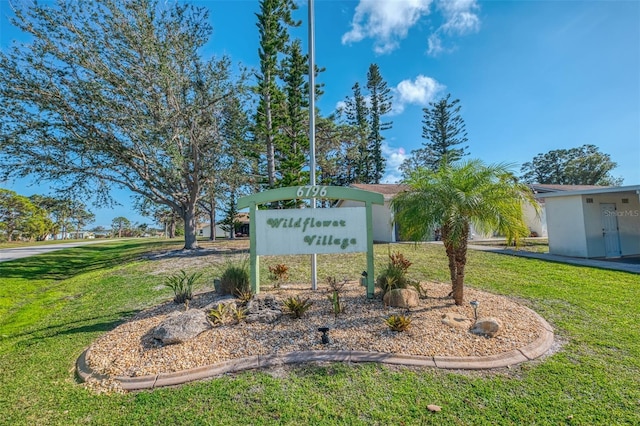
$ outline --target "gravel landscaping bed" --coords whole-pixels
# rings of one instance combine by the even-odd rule
[[[271,324],[242,322],[217,325],[184,343],[165,345],[151,336],[153,329],[172,313],[185,310],[185,306],[169,302],[145,311],[96,340],[87,353],[87,363],[97,373],[112,376],[125,376],[132,377],[180,371],[242,357],[313,350],[347,350],[430,356],[451,356],[458,357],[494,355],[521,348],[537,339],[543,332],[543,326],[534,312],[506,297],[494,295],[465,287],[465,301],[476,300],[480,302],[478,317],[495,317],[503,323],[503,329],[496,337],[488,338],[475,335],[466,329],[442,324],[444,314],[453,313],[472,319],[474,315],[471,305],[456,306],[447,295],[451,289],[450,284],[436,283],[422,283],[428,298],[421,299],[419,306],[410,310],[385,307],[380,299],[367,300],[365,289],[354,282],[349,282],[340,293],[346,310],[336,318],[333,314],[326,287],[313,291],[306,285],[284,285],[278,289],[263,289],[259,296],[272,295],[280,302],[293,295],[308,299],[314,303],[301,320],[285,315]],[[393,313],[408,315],[412,318],[410,330],[403,332],[393,332],[383,320]],[[190,304],[190,309],[200,309],[215,305],[221,298],[214,291],[196,294]],[[322,345],[318,328],[328,326],[331,343]]]

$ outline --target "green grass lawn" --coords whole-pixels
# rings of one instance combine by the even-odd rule
[[[640,276],[632,274],[594,269],[480,252],[470,252],[467,271],[467,285],[516,298],[542,315],[554,326],[558,339],[564,343],[558,352],[541,360],[492,373],[400,368],[373,364],[354,365],[332,364],[297,366],[274,375],[267,371],[254,371],[152,392],[100,395],[92,393],[74,381],[74,361],[95,339],[139,311],[171,297],[170,290],[161,286],[164,273],[156,274],[154,261],[140,257],[145,251],[180,247],[180,243],[131,240],[64,250],[32,258],[0,263],[0,425],[71,425],[244,424],[447,425],[593,425],[640,424]],[[402,244],[394,247],[415,264],[408,270],[415,279],[446,281],[448,273],[442,246]],[[318,256],[320,283],[327,275],[356,279],[365,262],[364,255]],[[291,280],[305,279],[308,273],[307,256],[264,258],[262,267],[281,262],[290,266]],[[218,269],[204,265],[201,289],[209,288]],[[384,245],[375,246],[377,265],[384,263],[389,249]],[[442,411],[434,414],[427,410],[429,404],[441,405]]]
[[[484,246],[489,246],[497,248],[510,249],[540,253],[549,253],[548,238],[525,238],[520,241],[517,246],[509,245],[505,239],[501,239],[470,241],[468,244]]]

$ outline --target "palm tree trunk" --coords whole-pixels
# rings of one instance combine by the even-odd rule
[[[445,224],[441,229],[441,233],[443,244],[444,244],[449,263],[449,267],[450,275],[452,286],[452,290],[449,296],[453,296],[456,286],[456,279],[457,275],[456,270],[454,242],[450,240],[450,234],[449,229]]]
[[[464,301],[464,296],[463,292],[464,288],[464,280],[466,260],[467,248],[468,242],[469,226],[467,226],[462,238],[459,242],[459,246],[455,250],[455,261],[456,275],[453,288],[453,297],[456,305],[459,306],[463,305]]]

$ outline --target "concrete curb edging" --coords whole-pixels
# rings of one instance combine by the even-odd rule
[[[554,342],[554,334],[552,328],[543,318],[536,314],[543,326],[543,334],[534,341],[522,348],[495,355],[474,357],[452,357],[426,356],[358,351],[305,351],[253,356],[225,361],[216,364],[198,367],[177,372],[135,377],[117,376],[111,377],[126,391],[142,390],[182,384],[198,380],[208,379],[228,373],[292,364],[311,362],[375,362],[388,364],[449,369],[468,369],[475,370],[507,367],[536,359],[548,351]],[[90,379],[102,380],[110,378],[95,372],[86,361],[90,348],[80,355],[76,362],[76,373],[82,383]]]

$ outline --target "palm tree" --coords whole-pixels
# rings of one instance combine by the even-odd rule
[[[537,209],[538,205],[529,187],[525,184],[518,182],[506,164],[485,165],[481,160],[472,160],[464,162],[443,165],[439,170],[433,171],[426,168],[420,168],[410,172],[405,182],[408,189],[394,197],[393,204],[396,213],[395,217],[404,237],[416,241],[424,241],[434,230],[439,228],[448,259],[452,285],[452,294],[456,305],[463,305],[463,291],[467,246],[471,224],[478,231],[488,233],[494,231],[506,236],[509,243],[517,242],[519,238],[529,235],[529,230],[525,223],[522,205],[528,202]]]

